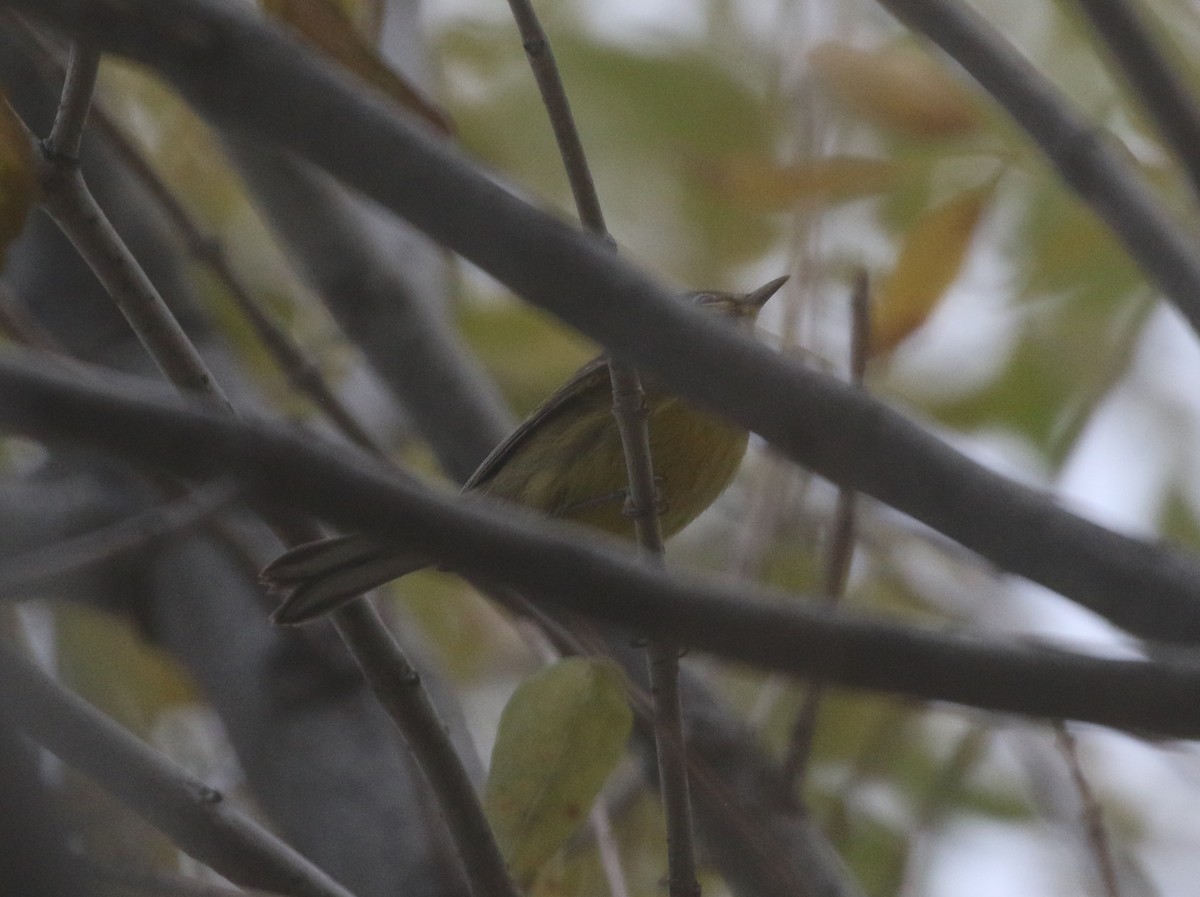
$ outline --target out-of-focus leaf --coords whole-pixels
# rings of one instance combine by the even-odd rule
[[[160,80],[148,75],[145,70],[117,58],[107,59],[100,72],[105,111],[141,151],[147,160],[201,225],[221,235],[229,224],[246,215],[247,202],[242,182],[230,169],[217,138],[195,112]],[[243,245],[233,244],[226,248],[241,250]],[[237,243],[245,244],[244,233]],[[261,254],[256,246],[254,255]]]
[[[736,202],[773,211],[788,208],[800,204],[834,204],[880,193],[890,188],[899,176],[899,166],[891,160],[849,156],[804,159],[782,167],[762,158],[731,158],[699,167],[701,175],[710,181],[718,192]]]
[[[839,100],[855,113],[878,127],[907,136],[930,138],[960,137],[974,132],[982,124],[982,116],[971,95],[929,56],[908,45],[891,45],[870,50],[859,49],[841,43],[829,42],[814,48],[808,57],[815,72]]]
[[[561,27],[554,33],[554,47],[608,223],[619,244],[647,264],[692,288],[722,287],[732,266],[754,261],[767,251],[778,223],[758,209],[730,201],[696,173],[692,160],[726,156],[769,157],[778,116],[758,95],[709,53],[686,51],[654,55],[595,40],[585,33]],[[570,217],[571,200],[547,119],[511,27],[474,24],[448,28],[440,43],[459,134],[467,149],[538,195],[550,199]]]
[[[463,335],[497,381],[518,414],[523,415],[531,411],[573,373],[599,351],[593,344],[540,311],[521,302],[467,302],[463,306],[457,319]]]
[[[978,393],[927,408],[944,423],[963,430],[998,426],[1021,433],[1044,454],[1054,469],[1063,461],[1092,412],[1125,369],[1152,304],[1142,276],[1100,221],[1080,202],[1047,179],[1030,181],[1025,215],[1014,231],[1021,240],[1011,255],[1016,264],[1015,291],[1026,300],[1013,321],[1020,331],[1012,356],[999,376]]]
[[[1186,546],[1194,550],[1200,546],[1200,520],[1192,503],[1186,495],[1177,486],[1171,488],[1165,497],[1159,520],[1158,530],[1164,538],[1180,545]]]
[[[623,803],[611,816],[612,832],[628,894],[638,897],[653,897],[661,892],[664,870],[664,858],[662,849],[666,836],[660,803],[644,790],[641,794]],[[531,897],[612,897],[611,883],[598,852],[595,839],[578,838],[543,865],[532,885],[524,892]],[[720,883],[701,880],[702,894],[721,893],[722,887]]]
[[[839,853],[853,875],[857,886],[867,895],[886,895],[898,893],[902,882],[896,872],[897,868],[902,868],[909,844],[903,833],[877,816],[864,815],[856,820],[852,830],[852,836],[838,846]]]
[[[494,605],[484,600],[462,578],[431,570],[423,570],[405,577],[402,588],[394,590],[401,596],[403,608],[416,620],[425,636],[436,648],[444,667],[457,681],[471,681],[500,669],[518,668],[528,658],[528,645],[511,625],[507,625]]]
[[[1037,297],[1049,295],[1089,295],[1092,302],[1103,302],[1131,293],[1145,279],[1107,227],[1088,206],[1047,177],[1037,177],[1030,184],[1026,213],[1018,231],[1022,239],[1022,291],[1026,296]]]
[[[870,342],[872,355],[888,352],[926,321],[960,271],[982,215],[993,193],[994,182],[984,186],[966,190],[922,215],[904,239],[895,267],[876,295],[872,306]]]
[[[609,662],[571,657],[537,673],[519,687],[501,715],[486,792],[486,809],[502,851],[516,881],[525,887],[582,821],[603,784],[622,755],[632,724],[632,714],[626,701],[622,673]]]
[[[31,210],[38,199],[40,190],[35,164],[28,136],[4,96],[0,94],[0,263],[8,246],[20,233]]]
[[[197,700],[195,689],[179,667],[168,655],[138,638],[127,623],[108,614],[77,604],[68,604],[56,612],[60,672],[66,682],[121,723],[142,735],[148,734],[158,714],[168,707]]]
[[[1146,318],[1153,305],[1144,293],[1117,297],[1081,296],[1044,301],[1027,316],[1013,355],[998,378],[980,392],[929,409],[942,422],[962,430],[999,426],[1022,434],[1043,453],[1054,470],[1065,460],[1092,412],[1124,372]]]
[[[452,127],[447,115],[403,77],[388,66],[355,28],[345,5],[332,0],[260,0],[264,10],[289,26],[322,53],[390,97],[400,105],[418,115],[443,134],[450,134]]]

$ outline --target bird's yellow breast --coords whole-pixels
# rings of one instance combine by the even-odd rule
[[[541,421],[534,438],[516,448],[478,488],[493,495],[531,507],[551,517],[571,519],[617,535],[632,536],[633,525],[625,510],[627,484],[624,457],[618,428],[611,412],[611,395],[605,375],[586,396],[577,395],[570,413]],[[664,537],[669,537],[689,524],[721,494],[736,472],[746,450],[748,433],[673,396],[648,388],[647,402],[650,445],[662,512],[660,519]]]

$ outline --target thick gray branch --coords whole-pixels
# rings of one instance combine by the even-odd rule
[[[1162,548],[1115,534],[1059,509],[1053,500],[988,471],[905,419],[852,388],[775,355],[745,337],[695,316],[644,274],[596,246],[593,241],[511,195],[456,152],[408,126],[397,114],[310,58],[300,48],[234,8],[207,0],[133,0],[119,5],[75,0],[5,0],[148,63],[172,81],[199,109],[228,127],[280,143],[325,168],[474,262],[520,294],[620,352],[682,395],[704,402],[769,439],[782,452],[839,484],[882,500],[963,544],[999,566],[1056,590],[1135,633],[1168,640],[1200,640],[1200,565]],[[1155,252],[1171,258],[1179,239],[1154,244]],[[1182,292],[1200,297],[1200,276]]]
[[[850,686],[1042,717],[1075,719],[1177,737],[1200,737],[1200,710],[1194,698],[1200,686],[1200,665],[1190,651],[1155,662],[1113,661],[1036,647],[1009,647],[969,637],[936,634],[807,606],[794,597],[742,583],[670,575],[631,556],[622,541],[598,539],[582,528],[549,523],[509,505],[480,498],[455,498],[377,466],[367,466],[360,455],[327,447],[273,426],[234,420],[166,398],[140,381],[114,377],[82,385],[23,352],[0,360],[0,428],[52,441],[80,443],[185,476],[231,475],[264,500],[295,506],[349,527],[385,535],[468,575],[507,584],[549,605],[723,654],[733,659]]]

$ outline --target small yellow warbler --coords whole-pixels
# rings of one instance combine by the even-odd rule
[[[551,517],[583,523],[615,535],[632,537],[634,525],[625,512],[627,489],[625,461],[619,432],[612,413],[612,397],[607,356],[600,356],[581,368],[485,459],[462,488],[524,505]],[[663,537],[677,533],[709,507],[730,482],[744,456],[749,435],[743,430],[662,390],[653,379],[643,378],[651,453],[659,494]],[[287,593],[274,618],[277,623],[294,625],[329,611],[361,593],[428,564],[404,549],[372,535],[347,535],[301,545],[284,554],[265,569],[261,577],[272,589]],[[751,324],[765,303],[788,278],[782,276],[747,294],[701,292],[690,297],[699,307]]]

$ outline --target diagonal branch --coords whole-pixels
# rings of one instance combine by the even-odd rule
[[[1063,594],[1136,634],[1173,641],[1200,641],[1200,564],[1167,549],[1113,533],[1063,510],[1049,497],[996,475],[858,390],[809,370],[693,313],[642,273],[572,229],[516,198],[452,150],[409,127],[393,111],[363,95],[261,24],[229,7],[206,0],[132,0],[99,16],[84,16],[83,10],[101,8],[72,0],[7,0],[147,62],[173,82],[201,111],[227,125],[287,146],[373,198],[489,272],[510,288],[657,375],[674,393],[705,404],[766,438],[784,454],[837,483],[875,497],[943,533],[997,565]],[[1152,253],[1177,270],[1179,238],[1173,237]],[[298,91],[308,99],[303,108],[288,99]],[[1191,294],[1200,298],[1200,264]]]
[[[974,9],[957,0],[879,0],[880,4],[911,29],[926,36],[967,71],[1040,147],[1062,178],[1106,223],[1150,280],[1172,301],[1194,329],[1200,331],[1200,253],[1194,235],[1188,234],[1174,221],[1147,183],[1117,147],[1111,135],[1094,125],[1046,78]]]
[[[221,793],[192,778],[186,772],[19,657],[8,647],[0,644],[0,698],[15,722],[55,755],[92,778],[166,834],[181,849],[234,882],[278,892],[313,897],[351,897],[350,893],[243,813],[231,806]]]
[[[1180,76],[1173,70],[1146,24],[1128,0],[1076,0],[1109,49],[1140,100],[1150,114],[1156,126],[1182,164],[1190,180],[1194,197],[1200,197],[1200,111],[1195,98]]]
[[[683,718],[679,681],[679,646],[672,641],[655,640],[647,645],[646,652],[652,686],[658,778],[666,829],[668,868],[668,892],[671,897],[699,897]],[[529,0],[508,0],[563,159],[583,229],[611,247],[614,243],[606,227],[599,198],[549,40]],[[613,354],[608,363],[613,398],[612,411],[619,432],[628,483],[628,514],[632,518],[637,545],[645,555],[661,563],[665,550],[650,441],[647,400],[637,368]]]
[[[323,445],[273,426],[243,422],[147,388],[143,381],[113,375],[84,385],[25,352],[0,359],[0,429],[114,453],[136,463],[165,467],[178,475],[209,476],[219,471],[239,480],[253,495],[286,505],[294,505],[349,528],[385,534],[454,570],[511,586],[547,604],[655,636],[667,635],[738,661],[849,686],[1038,717],[1074,719],[1172,737],[1200,737],[1200,665],[1192,653],[1179,651],[1155,661],[1116,661],[1035,646],[1011,647],[978,638],[944,635],[805,605],[796,596],[720,579],[673,575],[633,558],[620,541],[599,539],[578,527],[548,522],[481,497],[455,498],[379,467],[364,465],[360,454]]]

